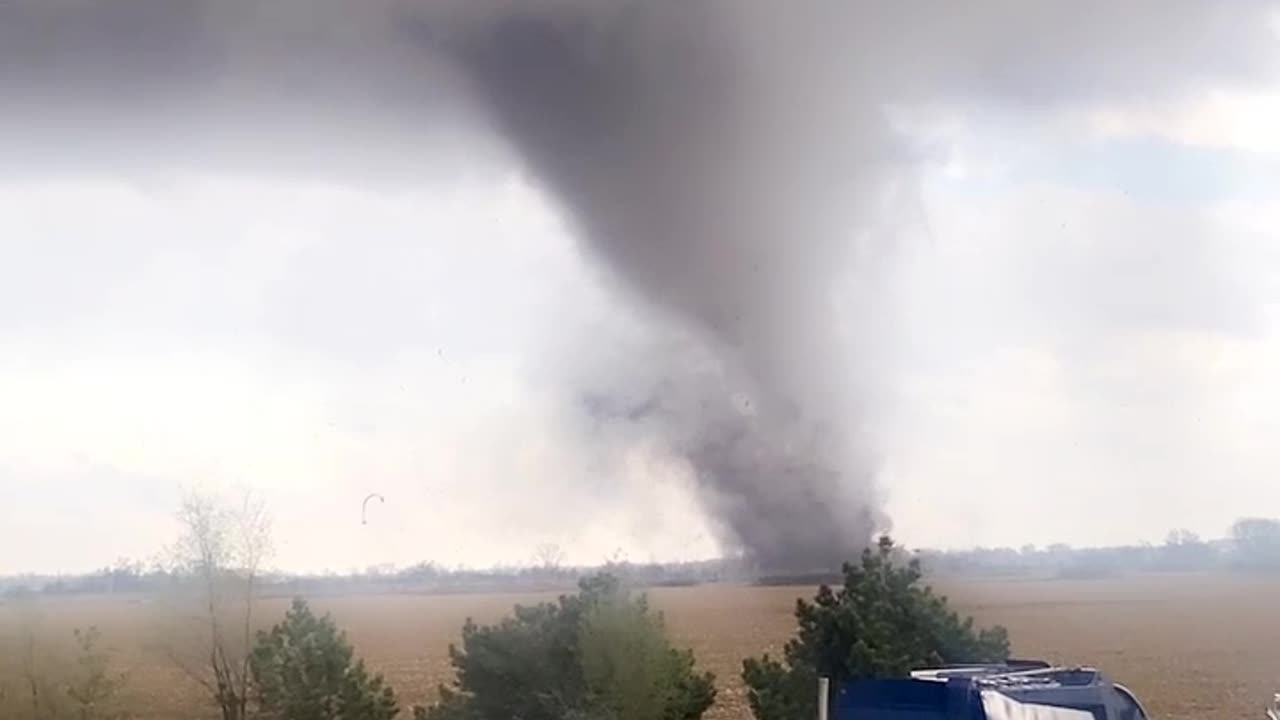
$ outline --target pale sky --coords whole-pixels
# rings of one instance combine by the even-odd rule
[[[0,178],[0,573],[87,570],[123,557],[148,558],[172,541],[182,488],[253,489],[268,502],[276,522],[277,566],[296,570],[345,569],[383,563],[499,564],[528,562],[541,542],[561,544],[571,562],[594,563],[618,553],[635,560],[709,557],[719,552],[685,475],[654,446],[589,447],[569,419],[572,401],[556,370],[572,355],[599,353],[625,342],[645,317],[589,263],[550,197],[516,164],[486,156],[484,172],[382,186],[189,168],[158,181],[71,173]],[[886,404],[871,428],[885,459],[879,478],[898,539],[914,547],[1158,541],[1175,526],[1218,537],[1238,515],[1280,515],[1280,150],[1280,92],[1211,86],[1170,101],[1107,97],[1050,110],[963,103],[909,110],[899,124],[929,152],[919,168],[918,209],[903,216],[883,312],[889,329],[869,341],[891,347]],[[388,498],[360,525],[360,500],[371,491]]]

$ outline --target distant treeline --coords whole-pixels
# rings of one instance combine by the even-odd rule
[[[1170,531],[1163,543],[1101,548],[1075,548],[1061,544],[1040,548],[1029,546],[1018,548],[981,548],[957,551],[919,551],[922,562],[929,573],[936,576],[985,576],[1091,578],[1146,572],[1237,571],[1280,573],[1280,520],[1264,518],[1243,518],[1233,523],[1226,539],[1203,540],[1193,532],[1179,529]]]
[[[1075,548],[1061,544],[1044,547],[984,548],[955,551],[917,550],[926,573],[937,576],[1097,578],[1131,573],[1152,572],[1225,571],[1280,572],[1280,519],[1244,518],[1234,522],[1226,539],[1204,540],[1188,530],[1171,530],[1164,543],[1102,548]],[[545,564],[534,567],[478,569],[448,568],[427,562],[408,568],[375,567],[360,571],[306,575],[275,573],[264,577],[261,585],[265,593],[285,596],[366,593],[554,592],[574,587],[580,577],[602,570],[622,578],[632,585],[653,587],[694,585],[717,582],[758,582],[764,584],[815,584],[829,579],[815,574],[763,578],[747,563],[736,558],[679,563],[643,563],[611,562],[599,567],[579,567]],[[190,578],[184,570],[122,559],[110,567],[82,575],[30,575],[0,578],[0,595],[40,594],[152,593],[180,589]]]
[[[554,566],[479,569],[451,568],[425,563],[402,569],[378,567],[344,573],[304,574],[269,573],[258,581],[264,595],[285,596],[366,593],[446,593],[559,591],[574,588],[579,578],[601,571],[626,579],[631,585],[653,587],[694,585],[707,583],[746,580],[754,575],[741,561],[710,560],[667,564],[611,562],[598,567]],[[74,575],[26,575],[0,578],[0,594],[11,596],[33,594],[60,595],[118,593],[154,593],[180,589],[190,581],[190,573],[155,563],[149,564],[121,559],[113,565],[91,573]]]

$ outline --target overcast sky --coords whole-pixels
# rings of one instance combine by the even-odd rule
[[[527,562],[539,543],[558,543],[573,562],[599,562],[618,552],[634,560],[708,557],[719,551],[686,476],[650,446],[591,447],[575,429],[572,400],[557,382],[563,362],[623,345],[647,318],[590,261],[538,179],[499,153],[477,159],[484,172],[425,176],[389,186],[188,166],[157,181],[103,173],[5,173],[0,180],[0,573],[92,569],[122,556],[149,558],[175,537],[174,513],[184,488],[253,489],[266,499],[276,520],[277,565],[303,571],[429,561],[473,565]],[[913,547],[1158,541],[1175,526],[1218,537],[1237,516],[1280,513],[1280,138],[1280,91],[1226,82],[1154,99],[1105,96],[1052,108],[970,100],[907,107],[895,124],[924,149],[914,199],[897,227],[880,342],[893,346],[884,406],[870,429],[885,457],[880,479],[897,538]],[[387,497],[360,525],[360,500],[372,491]]]

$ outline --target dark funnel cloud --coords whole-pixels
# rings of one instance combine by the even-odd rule
[[[1132,102],[1159,104],[1209,88],[1273,79],[1276,38],[1272,2],[1176,0],[1029,2],[642,0],[12,0],[0,3],[0,168],[6,176],[242,170],[360,182],[412,182],[442,169],[466,169],[513,152],[558,203],[592,259],[673,342],[659,341],[569,380],[583,415],[616,433],[658,442],[690,472],[727,548],[742,550],[767,570],[829,568],[887,526],[876,481],[881,464],[874,433],[893,362],[892,245],[920,208],[910,195],[919,153],[887,121],[902,109],[1000,107],[1033,112]],[[580,338],[582,356],[602,355],[595,338]]]
[[[878,461],[862,429],[872,413],[871,377],[857,351],[872,354],[871,341],[857,332],[870,307],[842,308],[837,295],[905,157],[878,108],[848,96],[848,76],[808,24],[768,23],[733,5],[658,3],[629,5],[604,14],[565,4],[509,10],[447,40],[504,133],[530,167],[567,209],[586,247],[637,298],[693,332],[712,359],[712,372],[686,354],[648,356],[655,382],[636,398],[637,376],[619,371],[583,403],[592,417],[633,424],[659,435],[690,466],[706,506],[721,525],[725,541],[770,570],[831,567],[887,525],[874,484]],[[854,335],[850,344],[838,330],[842,324]]]

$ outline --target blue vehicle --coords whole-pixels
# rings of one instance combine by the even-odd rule
[[[831,699],[834,720],[1147,720],[1148,715],[1135,695],[1092,667],[1056,667],[1040,661],[1012,661],[1006,664],[947,667],[917,671],[909,678],[868,680],[851,683],[839,688]]]

